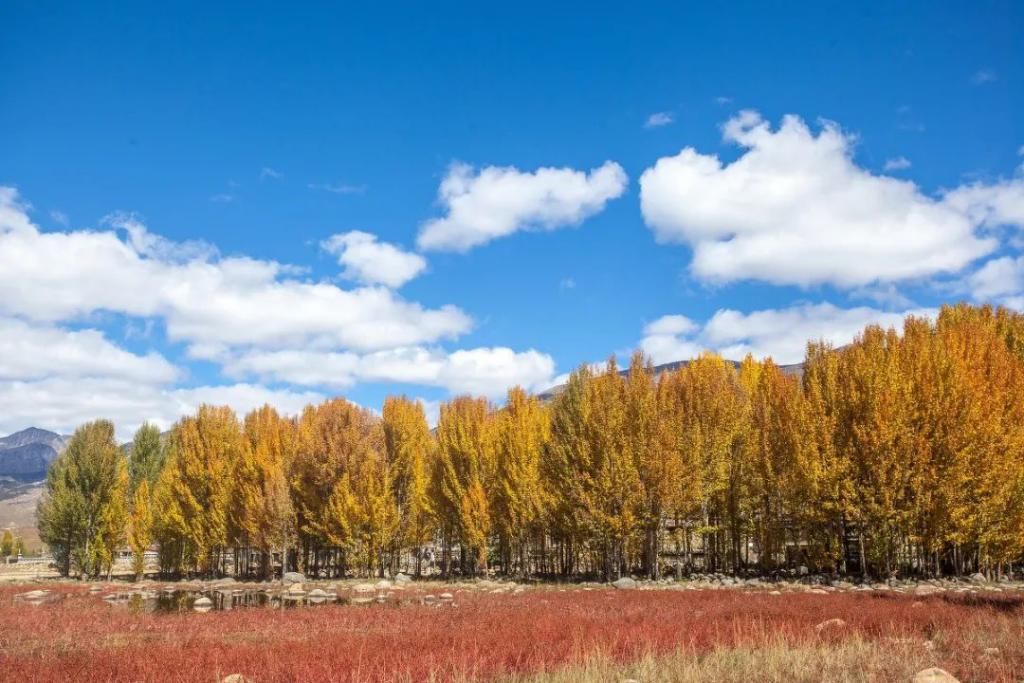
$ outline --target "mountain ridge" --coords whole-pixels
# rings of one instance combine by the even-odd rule
[[[0,438],[0,475],[22,480],[44,478],[49,465],[66,447],[69,437],[47,430],[34,427],[29,427]]]

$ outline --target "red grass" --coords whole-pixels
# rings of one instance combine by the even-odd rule
[[[424,680],[432,674],[443,680],[469,675],[485,679],[506,673],[536,671],[579,662],[586,654],[599,651],[625,663],[646,653],[699,652],[742,644],[757,645],[778,636],[796,645],[857,635],[870,639],[935,637],[940,644],[935,663],[969,680],[1007,681],[1024,668],[1024,602],[1020,596],[1004,594],[997,597],[933,596],[926,598],[852,593],[771,595],[733,591],[690,591],[534,590],[516,596],[456,591],[456,606],[327,606],[281,610],[255,608],[203,614],[141,614],[107,604],[78,586],[60,586],[69,596],[61,601],[34,607],[13,602],[13,594],[27,588],[0,587],[0,679],[23,681],[212,681],[230,673],[244,673],[260,683],[280,681],[359,681]],[[978,633],[1003,633],[999,658],[985,656]],[[818,636],[813,625],[836,616],[847,622],[847,627]]]

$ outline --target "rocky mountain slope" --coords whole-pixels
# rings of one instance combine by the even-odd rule
[[[32,427],[0,438],[0,477],[11,477],[22,480],[39,480],[43,478],[50,463],[66,446],[68,437],[45,430]]]

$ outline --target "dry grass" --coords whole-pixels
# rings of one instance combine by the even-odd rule
[[[503,683],[606,683],[610,681],[639,681],[643,683],[815,683],[848,683],[909,681],[914,673],[932,665],[934,657],[917,643],[902,642],[882,643],[855,637],[836,644],[794,645],[776,643],[716,650],[703,654],[676,654],[659,657],[646,656],[637,663],[622,665],[603,657],[593,658],[585,664],[540,674],[511,676],[501,679]]]
[[[0,586],[0,681],[211,681],[238,671],[261,683],[284,681],[466,681],[470,680],[615,681],[631,677],[642,681],[739,680],[898,680],[915,669],[939,665],[966,681],[1013,681],[1024,668],[1024,601],[1019,595],[915,597],[856,593],[770,595],[766,592],[716,591],[641,591],[532,589],[517,596],[454,588],[455,606],[327,606],[281,610],[249,609],[203,614],[145,614],[106,604],[79,585],[60,585],[64,600],[35,607],[15,603],[13,587]],[[814,626],[835,617],[846,624],[818,632]],[[425,589],[418,587],[406,592],[408,598]],[[999,654],[985,654],[989,647],[999,648]]]

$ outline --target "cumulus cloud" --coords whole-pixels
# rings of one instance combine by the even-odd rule
[[[84,422],[101,418],[113,420],[120,439],[127,440],[143,422],[149,421],[166,430],[183,415],[193,413],[201,404],[230,405],[239,415],[265,404],[272,405],[285,414],[297,414],[305,404],[321,402],[326,397],[314,391],[298,392],[249,384],[172,388],[113,377],[71,377],[58,376],[29,381],[0,379],[0,404],[5,407],[0,413],[0,433],[10,433],[31,425],[63,433],[69,433]]]
[[[345,388],[360,382],[386,382],[442,387],[452,394],[469,393],[499,398],[511,387],[518,385],[533,389],[549,386],[554,372],[554,361],[549,355],[533,350],[518,352],[505,347],[484,347],[448,352],[438,348],[416,347],[403,347],[364,354],[307,350],[255,351],[241,354],[224,362],[225,372],[234,377],[257,377],[264,381],[276,381],[305,386],[330,386]]]
[[[344,267],[343,276],[365,284],[380,284],[396,289],[416,277],[426,269],[426,260],[418,254],[405,251],[392,244],[378,241],[376,236],[362,231],[352,231],[333,235],[321,243],[322,249],[338,257],[338,263]]]
[[[47,325],[33,325],[21,320],[10,318],[0,318],[0,380],[23,380],[40,379],[58,375],[66,377],[109,377],[145,383],[172,382],[180,376],[180,371],[158,353],[152,351],[144,355],[130,353],[108,340],[102,332],[92,329],[73,331]]]
[[[149,232],[139,217],[124,213],[111,214],[94,230],[43,232],[29,219],[29,208],[11,188],[0,187],[0,406],[0,433],[31,424],[66,432],[85,421],[103,417],[114,420],[122,439],[147,419],[165,428],[203,403],[228,404],[241,414],[267,402],[290,414],[324,398],[318,387],[343,388],[362,382],[404,383],[499,398],[516,383],[531,389],[549,383],[555,368],[550,355],[495,346],[447,351],[437,341],[455,337],[468,330],[472,321],[454,305],[430,309],[399,297],[391,290],[423,270],[425,260],[365,233],[352,232],[334,236],[323,245],[337,255],[348,276],[374,285],[347,290],[331,284],[298,280],[293,266],[244,257],[222,258],[213,247],[201,242],[174,242]],[[107,311],[123,317],[126,330],[162,323],[169,340],[185,342],[188,358],[208,360],[220,366],[221,377],[199,386],[187,386],[188,375],[155,350],[137,354],[117,345],[100,329],[74,327],[106,318]]]
[[[456,337],[471,328],[471,318],[451,304],[431,309],[406,300],[384,287],[363,287],[347,290],[328,283],[300,281],[291,276],[296,269],[279,263],[242,257],[218,258],[191,248],[180,247],[147,232],[138,221],[118,221],[128,236],[123,240],[116,230],[42,233],[32,224],[12,188],[0,189],[0,312],[42,322],[79,319],[101,310],[133,316],[163,318],[169,338],[204,345],[248,345],[261,347],[330,346],[365,350],[432,342]]]
[[[716,351],[726,358],[740,360],[749,353],[758,358],[771,357],[779,364],[797,363],[802,361],[808,340],[825,340],[837,346],[849,343],[867,325],[900,326],[907,315],[934,317],[935,309],[913,309],[900,312],[888,312],[866,307],[843,309],[829,303],[819,303],[743,313],[732,309],[721,309],[700,326],[682,315],[669,315],[646,325],[639,347],[657,363],[691,359],[706,350]]]
[[[420,249],[458,251],[462,252],[521,230],[550,230],[577,224],[602,210],[607,202],[622,195],[628,183],[624,170],[616,163],[609,161],[588,173],[568,168],[541,168],[533,172],[524,172],[512,167],[487,167],[477,172],[469,165],[455,164],[450,168],[439,189],[439,199],[447,212],[447,216],[427,221],[421,228],[417,242]]]
[[[912,182],[874,174],[858,166],[852,159],[853,138],[833,123],[825,122],[815,135],[799,117],[787,116],[775,131],[754,111],[743,111],[722,126],[725,140],[741,146],[745,152],[730,164],[687,147],[676,156],[661,158],[641,176],[641,208],[645,221],[660,242],[689,244],[693,249],[691,274],[708,282],[728,282],[746,279],[804,286],[828,283],[847,289],[882,282],[896,282],[958,272],[996,249],[999,241],[978,229],[998,223],[1024,224],[1020,214],[1021,179],[955,189],[939,197],[927,196]]]
[[[1024,294],[1024,256],[1015,258],[1007,256],[990,260],[977,270],[966,278],[966,288],[976,300],[1002,302],[1007,296]]]
[[[649,115],[644,124],[645,128],[651,128],[662,127],[673,123],[674,119],[673,115],[668,112],[657,112]]]
[[[944,202],[969,218],[974,224],[989,228],[995,228],[1003,225],[1024,226],[1024,176],[1019,175],[1013,179],[1003,180],[990,184],[977,182],[955,188],[944,195]]]

